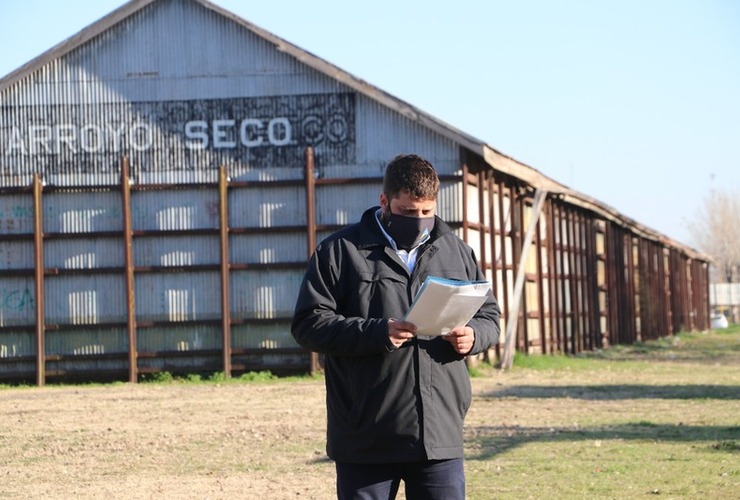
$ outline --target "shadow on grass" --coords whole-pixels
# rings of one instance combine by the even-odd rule
[[[533,442],[540,443],[575,442],[580,441],[625,440],[663,442],[704,442],[705,446],[715,451],[736,454],[740,453],[740,426],[701,426],[661,424],[654,424],[647,421],[633,424],[579,428],[544,428],[512,426],[475,426],[466,428],[466,447],[473,450],[467,457],[473,460],[486,460],[513,448]]]
[[[482,395],[483,399],[508,397],[527,398],[566,398],[592,400],[660,399],[710,399],[733,400],[740,399],[740,386],[730,385],[699,384],[695,385],[652,385],[619,384],[615,385],[580,385],[548,386],[520,385],[490,392]]]

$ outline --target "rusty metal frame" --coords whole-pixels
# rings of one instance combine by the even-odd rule
[[[36,328],[35,332],[36,346],[36,356],[35,360],[36,370],[36,386],[45,386],[46,372],[45,333],[46,328],[45,321],[45,309],[44,248],[43,207],[43,185],[39,175],[35,174],[33,178],[34,233],[35,292],[36,296],[35,316]]]
[[[130,173],[129,157],[123,157],[121,165],[121,189],[123,220],[123,237],[124,251],[125,285],[127,301],[126,308],[126,319],[128,338],[128,366],[129,382],[135,383],[138,379],[138,361],[137,332],[135,302],[134,264],[133,247],[133,238],[131,204]]]
[[[230,301],[230,272],[228,198],[228,178],[226,168],[222,166],[219,172],[219,224],[220,248],[221,305],[222,349],[222,356],[223,372],[226,379],[231,378],[232,373],[232,347]]]
[[[523,225],[531,199],[531,187],[512,177],[484,168],[471,173],[470,165],[463,163],[462,189],[463,219],[458,226],[467,237],[472,229],[480,230],[480,244],[476,246],[480,265],[493,282],[494,292],[501,303],[506,323],[516,322],[517,341],[511,346],[523,352],[572,353],[620,343],[630,343],[688,330],[709,328],[709,296],[708,263],[694,258],[680,249],[646,237],[619,222],[601,219],[586,209],[568,204],[557,192],[548,197],[530,249],[536,252],[536,272],[525,274],[525,287],[537,287],[537,300],[523,292],[521,312],[515,312],[509,287],[517,276],[515,266],[523,240]],[[131,191],[174,188],[178,186],[132,186],[129,159],[124,157],[121,163],[121,197],[123,228],[120,236],[124,251],[124,265],[115,268],[74,270],[45,268],[43,247],[47,238],[80,238],[84,235],[45,234],[43,220],[43,195],[59,187],[45,186],[37,174],[32,187],[34,213],[33,234],[9,235],[10,239],[34,240],[34,269],[11,269],[13,275],[32,276],[35,281],[35,323],[24,328],[34,332],[36,350],[23,360],[0,360],[4,363],[27,363],[34,358],[36,384],[43,385],[50,376],[74,374],[75,370],[47,370],[49,362],[75,358],[57,353],[46,354],[46,333],[52,329],[71,330],[73,325],[52,325],[45,322],[45,277],[51,274],[123,273],[126,287],[126,317],[105,327],[127,328],[128,351],[103,354],[98,359],[127,361],[129,381],[136,382],[141,373],[157,369],[137,366],[141,359],[174,357],[174,352],[138,352],[137,329],[160,325],[151,321],[136,321],[134,274],[158,269],[134,266],[133,239],[141,235],[157,235],[156,231],[133,231]],[[251,232],[273,232],[265,229],[229,228],[229,189],[261,184],[253,181],[231,181],[222,167],[218,180],[219,228],[195,230],[187,234],[206,234],[220,238],[220,263],[201,267],[221,273],[221,318],[195,323],[221,326],[223,348],[197,351],[205,356],[221,356],[225,376],[246,365],[232,365],[232,356],[245,354],[249,350],[232,348],[232,326],[252,321],[232,318],[230,307],[230,273],[236,269],[264,268],[256,265],[230,262],[230,236]],[[304,186],[306,200],[306,224],[279,228],[280,232],[306,232],[307,258],[313,253],[318,232],[338,229],[316,224],[316,186],[360,183],[363,179],[316,179],[313,149],[305,151],[304,180],[276,181],[277,186]],[[288,262],[263,267],[296,269],[306,263]],[[318,354],[311,353],[310,371],[320,370]],[[3,193],[29,193],[28,187],[3,191]],[[32,376],[29,367],[12,376]],[[458,183],[462,177],[456,175],[443,178]],[[469,189],[474,185],[479,190],[475,198]],[[479,223],[467,220],[477,212]],[[115,186],[95,186],[101,189],[117,190]],[[277,350],[294,353],[294,347]],[[199,185],[213,189],[213,183]],[[10,327],[0,327],[0,331],[10,331]],[[495,355],[501,357],[500,344]],[[289,321],[283,317],[271,320]]]
[[[315,157],[313,147],[309,147],[305,149],[304,164],[305,195],[306,205],[306,232],[307,260],[310,260],[316,246],[316,231],[317,233],[316,218],[315,185]],[[309,363],[311,375],[317,373],[320,369],[319,357],[317,353],[311,351]]]

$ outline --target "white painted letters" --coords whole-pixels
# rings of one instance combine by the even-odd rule
[[[188,140],[186,144],[189,149],[204,149],[208,147],[209,141],[209,137],[207,131],[208,125],[206,121],[197,120],[188,122],[185,125],[185,135]]]

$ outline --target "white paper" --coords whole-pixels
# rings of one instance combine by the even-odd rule
[[[434,277],[428,277],[417,294],[404,320],[414,323],[417,327],[417,335],[437,336],[446,334],[456,327],[466,325],[478,311],[485,301],[491,286],[487,281],[458,281]]]

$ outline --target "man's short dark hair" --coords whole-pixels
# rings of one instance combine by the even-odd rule
[[[436,200],[439,192],[439,179],[435,169],[429,161],[415,154],[397,155],[386,167],[383,183],[383,191],[389,200],[397,197],[403,192],[407,192],[414,198],[429,200]]]

